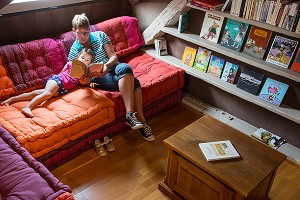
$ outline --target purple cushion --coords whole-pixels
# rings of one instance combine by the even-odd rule
[[[13,200],[18,199],[39,200],[43,199],[47,200],[54,199],[66,192],[71,192],[69,186],[63,184],[55,177],[52,174],[48,169],[35,159],[17,142],[13,136],[2,127],[0,125],[0,195],[0,199]]]

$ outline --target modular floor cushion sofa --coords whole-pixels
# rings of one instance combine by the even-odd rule
[[[93,147],[94,140],[109,135],[118,134],[125,126],[125,107],[120,93],[97,90],[87,87],[78,87],[67,94],[53,98],[37,106],[33,110],[34,118],[26,118],[20,111],[28,102],[15,102],[8,106],[0,106],[0,125],[5,129],[35,158],[42,163],[49,169],[56,167],[66,161]],[[135,17],[122,16],[90,26],[91,31],[101,30],[107,34],[111,41],[120,61],[129,63],[133,69],[135,75],[141,83],[145,116],[150,117],[181,102],[184,83],[184,71],[154,58],[138,49],[145,45]],[[67,56],[70,48],[75,39],[74,34],[70,31],[52,38],[46,38],[23,43],[1,46],[0,51],[0,101],[12,96],[39,88],[43,88],[48,77],[53,74],[59,73],[67,61]]]

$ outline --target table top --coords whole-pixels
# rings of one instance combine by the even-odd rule
[[[206,115],[198,120],[166,139],[164,141],[168,148],[177,152],[185,158],[217,179],[244,195],[248,194],[267,176],[275,170],[286,159],[285,155],[275,150],[251,137],[246,135],[231,127],[207,115]],[[230,140],[233,145],[241,156],[240,158],[212,161],[207,161],[200,148],[198,143],[220,141],[222,140]]]

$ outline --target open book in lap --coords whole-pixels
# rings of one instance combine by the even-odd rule
[[[92,63],[89,65],[88,66],[84,63],[76,59],[75,59],[73,60],[72,61],[72,65],[70,73],[70,76],[74,78],[79,78],[84,75],[88,77],[90,73],[90,71],[101,71],[103,68],[103,63]]]

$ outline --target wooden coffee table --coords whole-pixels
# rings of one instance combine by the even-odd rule
[[[209,116],[205,116],[175,134],[164,140],[164,142],[168,148],[168,158],[167,173],[163,182],[159,184],[159,189],[173,199],[186,199],[190,200],[199,199],[205,200],[214,199],[235,199],[249,199],[258,200],[267,198],[275,176],[278,166],[286,159],[285,155],[250,137]],[[230,140],[239,153],[242,158],[207,162],[199,146],[199,142],[206,142],[219,141],[222,140]]]

